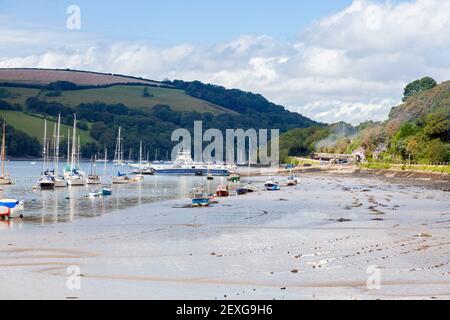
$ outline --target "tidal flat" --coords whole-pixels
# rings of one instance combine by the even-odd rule
[[[35,224],[24,221],[1,222],[0,239],[0,299],[303,299],[450,299],[450,195],[429,182],[387,179],[370,176],[357,176],[328,173],[301,174],[299,185],[272,192],[262,189],[266,177],[255,177],[253,183],[260,188],[253,194],[218,199],[219,203],[203,208],[185,208],[191,202],[187,197],[146,203],[64,223]],[[78,270],[79,288],[71,286],[73,266]],[[286,177],[276,177],[282,183]]]

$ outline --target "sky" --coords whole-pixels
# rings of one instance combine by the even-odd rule
[[[171,79],[196,80],[259,93],[270,100],[318,121],[327,122],[347,121],[355,124],[368,120],[385,120],[391,107],[400,103],[404,86],[411,81],[424,76],[433,76],[438,82],[450,79],[450,0],[385,1],[381,0],[321,0],[315,1],[281,0],[277,1],[235,0],[222,1],[192,0],[151,1],[137,0],[122,1],[48,0],[0,0],[0,67],[66,68],[118,73],[144,77],[156,80]],[[75,5],[81,15],[76,14],[71,5]]]

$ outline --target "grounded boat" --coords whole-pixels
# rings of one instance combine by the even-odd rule
[[[24,202],[16,199],[1,199],[0,202],[0,217],[4,220],[12,218],[17,218],[22,217],[22,215],[24,208]]]
[[[287,178],[287,182],[286,185],[289,186],[294,186],[298,184],[298,179],[294,176],[290,176]]]
[[[266,190],[271,191],[277,191],[281,189],[278,182],[276,182],[272,179],[270,179],[265,183],[264,187],[265,185]]]
[[[236,189],[236,193],[239,195],[243,195],[248,193],[248,189],[245,187],[239,187]]]
[[[112,189],[108,188],[102,188],[101,192],[103,196],[111,196],[112,194]]]
[[[194,188],[191,192],[190,195],[192,199],[192,205],[195,206],[208,206],[211,202],[211,198],[207,193],[203,187],[196,187],[198,188]]]
[[[2,137],[1,156],[1,168],[0,185],[7,185],[14,184],[14,181],[10,178],[9,174],[5,173],[6,152],[6,124],[7,123],[3,122],[3,133]]]
[[[229,176],[230,172],[230,167],[225,165],[215,164],[196,163],[192,160],[190,152],[180,151],[177,156],[176,160],[172,163],[165,163],[153,164],[153,169],[155,170],[155,174],[160,175],[185,175],[204,176],[209,174],[212,176]]]
[[[255,188],[252,184],[248,183],[248,185],[247,183],[245,187],[247,190],[247,192],[252,193],[250,192],[255,192],[256,190],[256,186]]]
[[[239,173],[233,173],[228,177],[228,181],[231,182],[238,182],[240,181],[240,177]]]
[[[229,195],[229,193],[228,186],[221,185],[217,187],[216,192],[216,196],[219,197],[228,197]]]

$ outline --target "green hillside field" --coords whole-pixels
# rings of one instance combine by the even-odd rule
[[[9,87],[0,87],[0,88],[8,91],[10,96],[2,99],[12,103],[16,103],[24,106],[25,102],[28,97],[37,97],[42,100],[59,102],[67,106],[74,107],[82,103],[102,102],[108,104],[116,104],[121,103],[127,106],[137,108],[152,108],[156,105],[169,105],[175,111],[196,111],[201,113],[210,112],[215,115],[223,113],[233,113],[232,111],[209,102],[189,96],[183,90],[152,87],[148,87],[148,92],[151,97],[143,97],[144,86],[136,86],[118,85],[113,87],[66,91],[62,91],[60,96],[56,97],[47,97],[46,95],[50,91],[29,88]]]
[[[36,137],[42,144],[44,129],[44,119],[40,117],[26,114],[22,112],[5,110],[0,110],[0,117],[5,119],[8,124],[17,130],[22,131],[30,136]],[[82,144],[93,142],[93,140],[90,136],[88,131],[84,130],[77,129],[77,133],[79,134],[81,143]],[[55,122],[52,121],[48,121],[47,126],[47,135],[51,136],[52,135]],[[69,128],[72,132],[72,127],[66,126],[68,125],[61,124],[61,134],[65,139]]]

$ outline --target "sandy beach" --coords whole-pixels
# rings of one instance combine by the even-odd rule
[[[450,193],[416,179],[412,181],[382,179],[378,177],[313,173],[302,175],[300,184],[294,187],[284,187],[278,192],[258,191],[252,194],[219,199],[219,203],[206,208],[183,208],[190,203],[188,198],[147,204],[69,223],[49,225],[30,225],[17,221],[0,223],[0,299],[450,299]],[[79,268],[81,288],[72,290],[68,286],[68,271],[74,266]],[[380,282],[377,288],[371,286],[374,274]],[[264,182],[265,177],[256,177],[260,188]]]

